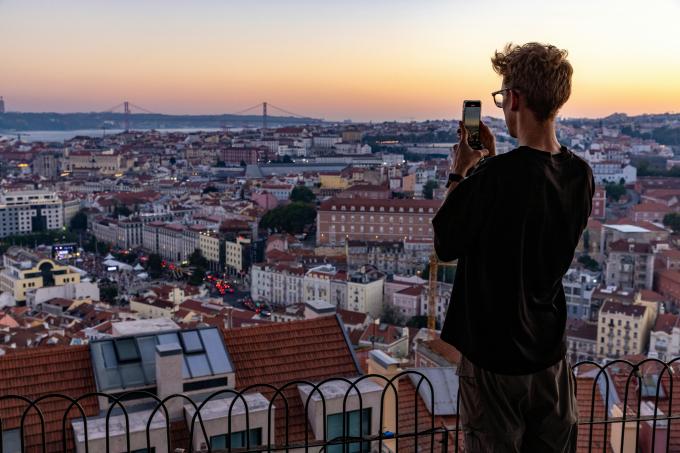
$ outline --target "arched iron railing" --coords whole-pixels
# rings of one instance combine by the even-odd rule
[[[90,444],[87,415],[82,401],[91,398],[109,401],[108,407],[100,407],[100,414],[105,414],[105,452],[111,451],[111,437],[124,437],[125,451],[130,452],[146,449],[157,453],[182,451],[188,453],[196,452],[194,445],[195,437],[206,447],[200,451],[255,452],[286,452],[303,450],[307,452],[352,451],[401,452],[459,452],[463,443],[463,434],[458,421],[457,410],[460,394],[447,419],[434,413],[437,391],[425,374],[415,370],[407,370],[389,378],[374,373],[350,379],[343,377],[331,378],[315,383],[302,380],[291,381],[283,385],[255,384],[240,390],[228,389],[215,392],[198,402],[183,394],[171,395],[162,399],[150,392],[136,391],[115,395],[98,392],[72,397],[61,394],[46,394],[33,399],[20,395],[0,395],[0,417],[6,413],[8,401],[20,402],[22,408],[18,425],[10,428],[19,432],[19,451],[75,451],[78,440],[72,433],[71,421],[77,419],[82,424],[84,438],[79,449],[87,453],[98,453]],[[680,407],[673,413],[674,379],[680,369],[680,357],[667,362],[655,359],[646,359],[636,364],[626,360],[614,360],[603,365],[592,361],[580,362],[573,366],[577,385],[576,393],[583,400],[587,396],[587,404],[581,404],[579,418],[579,437],[581,445],[587,445],[587,452],[600,451],[607,453],[615,445],[619,451],[673,451],[671,431],[680,433],[680,422],[671,423],[680,417]],[[225,398],[230,400],[222,433],[230,440],[233,433],[232,415],[236,405],[240,404],[245,412],[238,415],[245,418],[245,445],[233,446],[229,441],[225,450],[214,449],[202,412],[210,402]],[[188,438],[184,445],[175,445],[171,437],[171,422],[167,405],[175,399],[194,409],[190,419],[185,421]],[[260,445],[252,445],[249,433],[253,423],[246,396],[257,393],[267,394],[266,423],[263,428]],[[144,432],[144,445],[132,445],[129,416],[138,410],[139,398],[143,398],[145,411],[151,409]],[[291,437],[291,393],[300,395],[304,419],[304,436]],[[66,407],[58,422],[60,429],[47,434],[45,412],[40,407],[55,401],[64,401]],[[348,387],[342,398],[341,413],[329,413],[329,400],[322,387],[330,384],[341,384]],[[379,402],[368,403],[358,387],[369,379],[381,387]],[[320,415],[321,433],[310,434],[310,403],[316,394],[320,401],[321,413],[315,413],[316,421]],[[342,435],[328,438],[327,416],[339,414],[342,418]],[[377,422],[380,429],[373,428],[367,433],[363,432],[365,406],[378,411]],[[25,427],[33,412],[34,427],[39,426],[39,441],[27,445]],[[152,422],[161,413],[165,424],[162,442],[152,443],[151,431],[164,429],[152,427]],[[116,407],[123,419],[124,433],[112,434],[109,426]],[[400,422],[400,416],[408,416],[398,403],[406,398],[413,402],[412,423]],[[350,406],[358,413],[358,435],[353,434],[349,416]],[[8,429],[0,418],[0,453],[10,453],[3,447]],[[651,377],[655,394],[643,393],[644,379]],[[643,399],[653,405],[652,415],[642,414]],[[634,427],[634,445],[626,438],[630,427]],[[298,386],[303,386],[310,391],[304,399],[298,391]],[[620,409],[621,416],[611,415],[614,404]],[[647,424],[645,436],[641,438],[641,424]],[[664,429],[663,439],[657,439],[657,431]],[[283,411],[281,417],[275,417],[273,411]],[[585,382],[590,384],[589,388],[577,388]],[[613,436],[614,429],[620,429],[620,435]],[[387,395],[392,395],[393,402],[388,404]],[[400,385],[407,379],[412,385]]]

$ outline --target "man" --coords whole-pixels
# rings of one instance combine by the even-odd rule
[[[458,371],[461,393],[460,417],[465,437],[466,452],[556,452],[575,451],[577,412],[572,373],[566,357],[565,335],[566,307],[562,278],[573,260],[574,252],[591,211],[594,182],[589,165],[559,143],[555,131],[555,119],[558,111],[570,96],[572,68],[566,58],[567,52],[550,45],[529,43],[521,46],[509,45],[492,57],[493,68],[503,79],[501,89],[493,94],[496,105],[502,108],[510,135],[517,139],[519,147],[505,154],[495,156],[495,139],[487,126],[481,124],[480,137],[484,150],[473,150],[467,143],[468,133],[461,122],[461,139],[456,149],[446,198],[433,220],[435,251],[441,261],[459,260],[451,300],[440,338],[456,347],[463,355]]]

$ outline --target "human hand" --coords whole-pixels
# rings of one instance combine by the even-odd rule
[[[452,167],[453,173],[459,174],[465,176],[469,170],[473,167],[484,157],[490,155],[490,151],[485,148],[478,150],[471,148],[468,142],[468,132],[461,121],[459,122],[460,132],[460,142],[454,146],[453,169]],[[495,153],[495,146],[494,148],[494,155]]]
[[[489,153],[488,156],[496,156],[496,151],[495,144],[496,142],[495,137],[489,128],[480,120],[479,138],[483,148],[488,150]]]

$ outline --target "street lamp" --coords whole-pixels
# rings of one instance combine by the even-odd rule
[[[373,326],[372,345],[372,349],[375,349],[375,341],[376,329],[377,327],[380,323],[380,318],[376,318],[373,322]]]

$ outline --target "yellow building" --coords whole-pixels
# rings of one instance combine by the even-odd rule
[[[222,242],[218,233],[208,231],[199,233],[199,248],[203,256],[208,260],[211,270],[215,270],[220,268],[220,243]]]
[[[72,172],[78,169],[94,169],[105,175],[114,175],[126,171],[129,167],[125,158],[119,151],[109,150],[101,152],[97,151],[81,150],[75,151],[68,151],[64,157],[63,167],[65,171]]]
[[[344,178],[338,173],[333,173],[329,174],[319,173],[319,181],[322,188],[327,189],[339,189],[343,190],[348,188],[350,184],[348,180]]]
[[[3,257],[4,268],[0,273],[0,290],[11,293],[16,302],[26,302],[26,292],[40,288],[54,286],[62,286],[68,283],[80,283],[80,275],[68,266],[63,266],[50,259],[41,257],[24,248],[16,247],[10,247]]]
[[[249,251],[250,239],[239,236],[233,241],[225,241],[225,265],[230,272],[234,273],[248,270],[249,261],[247,255]]]
[[[601,358],[617,359],[626,356],[644,354],[649,337],[650,331],[655,321],[656,311],[646,302],[629,304],[608,300],[600,308],[598,320],[597,347],[597,355]]]

